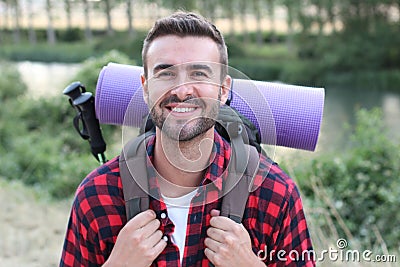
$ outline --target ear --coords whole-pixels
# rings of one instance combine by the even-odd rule
[[[149,97],[148,90],[147,81],[143,73],[142,73],[140,77],[141,78],[141,82],[143,90],[143,95],[144,101],[148,106],[148,101]]]
[[[221,92],[221,102],[225,104],[229,96],[229,93],[231,89],[232,80],[231,76],[227,75],[226,76],[220,88]]]

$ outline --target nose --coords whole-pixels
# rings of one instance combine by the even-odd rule
[[[189,83],[183,83],[173,88],[170,93],[176,95],[179,99],[183,101],[184,100],[189,96],[193,95],[194,91],[193,84]]]

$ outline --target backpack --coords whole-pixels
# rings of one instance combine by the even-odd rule
[[[231,143],[233,153],[228,166],[229,175],[224,188],[221,210],[221,215],[226,216],[239,223],[242,219],[249,192],[253,190],[254,177],[258,170],[259,158],[259,153],[266,155],[261,146],[261,136],[256,126],[248,119],[235,109],[229,106],[232,96],[220,109],[215,128],[221,136]],[[139,146],[146,141],[146,137],[155,132],[155,126],[148,115],[140,130],[141,135],[127,144],[122,151],[119,159],[120,171],[126,208],[127,219],[129,220],[137,214],[149,208],[149,196],[146,192],[148,188],[146,168],[147,168],[146,158],[139,155],[146,155],[145,146]],[[86,92],[85,87],[79,82],[73,82],[63,90],[63,94],[68,95],[71,106],[78,112],[74,120],[74,126],[82,138],[89,141],[93,155],[102,164],[107,161],[104,152],[106,148],[99,123],[95,113],[94,98],[90,92]],[[135,176],[141,179],[134,180],[129,169],[130,164],[135,166]]]
[[[254,179],[259,167],[259,153],[265,154],[261,147],[261,140],[259,132],[255,126],[245,117],[236,110],[228,106],[221,106],[215,127],[218,133],[230,143],[232,148],[232,154],[228,166],[228,177],[223,187],[223,195],[221,209],[221,215],[229,218],[238,223],[242,222],[243,215],[249,194],[253,187]],[[140,130],[138,137],[132,140],[125,146],[120,155],[119,161],[121,181],[122,180],[126,212],[128,221],[139,213],[149,208],[150,197],[148,193],[147,164],[147,155],[145,143],[155,132],[155,127],[150,117],[148,115]],[[135,178],[131,175],[135,173]]]

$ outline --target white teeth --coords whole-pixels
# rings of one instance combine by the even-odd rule
[[[195,108],[180,108],[176,107],[171,110],[174,112],[183,113],[187,112],[191,112],[195,110]]]

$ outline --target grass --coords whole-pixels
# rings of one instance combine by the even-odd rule
[[[7,44],[9,45],[2,45],[0,52],[0,58],[7,59],[11,61],[22,61],[27,60],[31,61],[48,62],[57,62],[74,63],[81,62],[91,56],[97,55],[96,54],[93,49],[93,45],[89,43],[83,42],[76,43],[57,43],[56,45],[52,45],[45,43],[39,43],[35,45],[27,43],[23,43],[15,45]]]
[[[259,46],[253,43],[249,44],[244,45],[246,48],[245,53],[247,58],[264,59],[274,59],[285,60],[289,59],[294,60],[296,59],[296,54],[295,50],[290,51],[289,52],[288,47],[285,43],[269,44],[264,44],[263,46]]]

